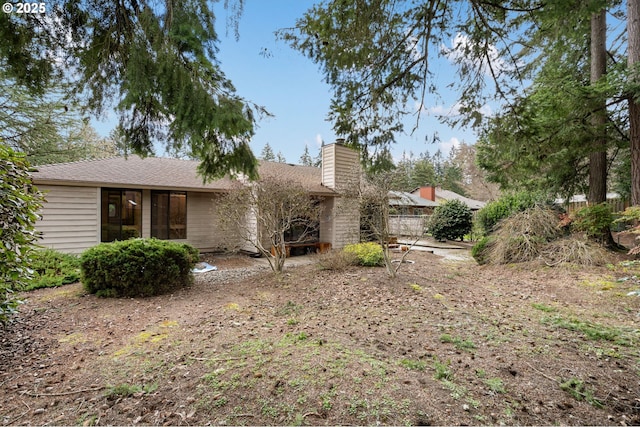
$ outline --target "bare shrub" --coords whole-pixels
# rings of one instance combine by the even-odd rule
[[[219,219],[219,226],[227,240],[228,247],[234,248],[243,243],[253,246],[260,254],[266,258],[274,272],[279,273],[283,271],[287,252],[287,244],[304,243],[312,239],[319,226],[322,205],[319,198],[313,198],[305,188],[299,183],[275,176],[263,176],[260,180],[245,184],[237,183],[236,188],[218,199],[216,206],[216,213]],[[293,231],[292,236],[286,234]]]
[[[597,266],[606,265],[608,258],[608,253],[602,246],[575,236],[570,236],[565,238],[555,240],[547,243],[540,251],[540,258],[547,266],[553,266],[568,263],[585,266]]]
[[[491,264],[503,264],[532,261],[538,257],[544,244],[561,236],[561,231],[558,226],[558,218],[557,213],[548,208],[537,206],[514,214],[500,221],[494,234],[491,245],[487,247],[487,261]]]
[[[339,250],[332,250],[318,255],[317,261],[318,265],[321,270],[336,271],[342,271],[351,266],[357,265],[358,262],[356,254]]]

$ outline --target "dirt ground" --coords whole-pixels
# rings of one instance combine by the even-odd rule
[[[101,299],[85,293],[80,284],[29,292],[16,320],[3,331],[0,346],[0,422],[4,425],[340,425],[351,424],[472,425],[484,424],[533,425],[640,425],[640,296],[632,294],[639,289],[640,264],[616,261],[601,267],[549,267],[536,263],[501,266],[478,266],[472,261],[452,261],[424,251],[409,254],[412,264],[403,264],[398,277],[390,280],[383,268],[351,268],[340,272],[320,270],[313,258],[276,278],[260,261],[242,257],[209,257],[219,270],[198,275],[193,286],[170,295],[141,299]]]

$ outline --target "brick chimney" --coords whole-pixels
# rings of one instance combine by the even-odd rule
[[[425,186],[419,188],[419,196],[424,199],[430,200],[435,202],[436,197],[435,192],[435,187],[433,186]]]

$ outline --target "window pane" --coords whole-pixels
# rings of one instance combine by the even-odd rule
[[[142,192],[134,190],[126,190],[104,189],[101,192],[101,242],[108,242],[127,239],[141,236],[142,232]]]
[[[122,240],[133,238],[141,237],[142,233],[142,196],[140,191],[127,190],[122,192],[122,227],[121,236]]]
[[[186,239],[186,193],[171,193],[170,195],[170,200],[169,204],[170,208],[169,223],[170,232],[169,239]]]
[[[168,239],[169,235],[168,228],[169,197],[168,192],[152,192],[151,227],[151,236],[160,239]]]

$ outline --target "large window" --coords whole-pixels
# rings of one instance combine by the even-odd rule
[[[186,192],[152,191],[151,196],[152,207],[151,212],[151,236],[161,239],[186,239],[187,235],[186,231],[187,219],[187,215]]]
[[[141,237],[142,233],[142,192],[138,190],[102,189],[101,194],[101,242],[109,242],[117,240],[125,240],[130,238]]]

